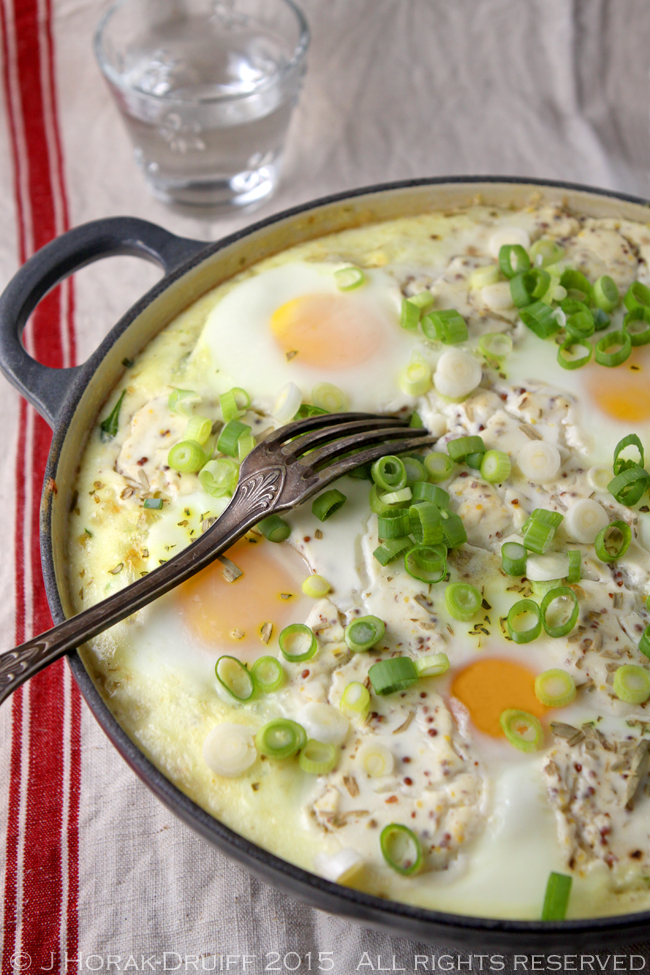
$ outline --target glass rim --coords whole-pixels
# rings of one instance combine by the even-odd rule
[[[117,11],[133,0],[118,0],[108,8],[100,19],[93,38],[93,47],[96,59],[101,71],[110,83],[123,92],[135,94],[139,97],[151,99],[158,104],[210,104],[227,103],[251,97],[280,82],[294,71],[304,60],[310,41],[310,32],[308,23],[301,9],[291,0],[277,0],[294,12],[300,32],[290,60],[276,73],[262,80],[248,91],[242,92],[232,92],[189,99],[179,97],[173,94],[159,94],[144,91],[126,83],[120,75],[113,67],[106,56],[103,43],[104,34],[110,20]]]

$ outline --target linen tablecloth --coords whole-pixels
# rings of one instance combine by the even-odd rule
[[[430,175],[501,174],[572,180],[649,196],[648,107],[650,4],[642,0],[301,0],[313,32],[306,81],[290,131],[282,187],[259,217],[316,196],[379,181]],[[412,944],[309,909],[248,875],[202,842],[152,798],[110,746],[86,709],[62,661],[25,685],[0,711],[0,841],[2,852],[2,971],[152,971],[306,972],[330,969],[337,975],[361,971],[525,971],[522,959]],[[38,248],[68,228],[93,218],[121,214],[142,216],[183,235],[213,240],[252,221],[243,216],[208,223],[174,214],[149,196],[135,167],[129,142],[92,57],[91,34],[106,5],[92,0],[0,0],[3,99],[0,108],[0,285]],[[0,570],[0,629],[6,649],[49,625],[38,552],[38,504],[50,432],[7,383],[0,382],[0,537],[5,538]],[[123,311],[156,280],[158,271],[136,259],[115,258],[83,271],[41,304],[27,338],[29,351],[52,367],[82,362]],[[648,970],[650,950],[647,945],[598,956],[594,970]],[[574,956],[558,961],[537,956],[536,970],[581,970]]]

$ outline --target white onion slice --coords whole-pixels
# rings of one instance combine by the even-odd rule
[[[514,303],[511,295],[510,284],[507,280],[486,286],[481,289],[481,297],[486,306],[492,311],[497,313],[514,307]]]
[[[328,382],[321,382],[314,387],[312,391],[312,402],[314,406],[324,409],[331,413],[341,412],[345,412],[349,410],[349,396],[338,387]]]
[[[303,726],[309,738],[314,739],[324,744],[340,745],[344,741],[348,731],[349,723],[345,716],[337,709],[328,704],[312,702],[303,706],[299,712],[296,719],[299,724]]]
[[[272,415],[280,425],[287,423],[293,418],[300,407],[302,403],[302,393],[295,383],[289,381],[280,391],[272,411]]]
[[[564,526],[568,535],[576,541],[585,544],[593,544],[599,532],[609,524],[609,518],[606,512],[599,502],[593,499],[584,498],[575,502],[565,516]]]
[[[378,742],[367,742],[360,747],[356,757],[356,761],[369,776],[376,778],[389,775],[393,772],[394,766],[394,757],[390,749]]]
[[[561,553],[549,553],[541,555],[529,555],[526,562],[526,576],[530,581],[543,582],[566,578],[570,567],[568,555]]]
[[[601,492],[607,492],[607,486],[613,477],[612,469],[601,465],[590,468],[587,474],[587,479],[593,490]]]
[[[543,441],[534,440],[528,443],[520,450],[517,459],[517,463],[523,475],[530,481],[536,483],[543,483],[555,479],[561,467],[561,455],[556,447]]]
[[[227,777],[236,777],[242,774],[255,762],[257,755],[253,736],[250,730],[242,725],[225,722],[215,727],[205,738],[203,744],[203,758],[210,769],[219,775]]]
[[[516,226],[503,226],[495,230],[489,239],[488,244],[488,253],[496,260],[498,260],[500,250],[503,245],[520,245],[527,251],[530,247],[530,237],[528,233],[524,228]]]
[[[364,859],[357,851],[350,848],[345,848],[334,854],[318,853],[313,861],[315,869],[319,875],[332,882],[344,884],[357,872],[364,863]]]
[[[480,362],[472,355],[459,349],[452,348],[444,352],[438,362],[435,374],[435,385],[438,392],[443,396],[455,399],[469,395],[480,383],[482,376],[482,370]]]

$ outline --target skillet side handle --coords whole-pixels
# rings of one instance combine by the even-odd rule
[[[138,256],[160,265],[167,274],[176,270],[206,247],[204,242],[175,236],[159,226],[137,218],[115,217],[90,222],[75,228],[53,240],[36,253],[19,269],[0,297],[0,369],[6,377],[53,428],[63,403],[81,367],[55,369],[40,364],[27,353],[21,341],[22,334],[29,317],[43,297],[64,279],[85,266],[106,256],[127,255]]]

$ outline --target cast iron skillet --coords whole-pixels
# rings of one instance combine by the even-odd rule
[[[534,195],[552,202],[565,201],[576,211],[599,217],[622,217],[647,222],[650,216],[645,200],[568,184],[516,179],[473,177],[458,179],[427,179],[371,187],[323,199],[271,217],[214,244],[176,237],[158,226],[133,218],[106,218],[75,228],[44,247],[19,270],[0,299],[0,369],[54,429],[41,507],[41,551],[46,590],[54,620],[59,622],[72,612],[66,585],[64,564],[66,521],[76,470],[88,431],[93,428],[99,410],[123,372],[122,359],[133,357],[184,308],[212,287],[260,259],[303,240],[382,219],[469,204],[480,196],[487,205],[524,204]],[[606,918],[549,923],[458,916],[388,901],[333,884],[272,855],[221,824],[179,791],[137,748],[116,721],[97,689],[100,681],[83,649],[69,656],[70,667],[87,704],[119,753],[150,789],[174,813],[216,847],[265,880],[316,907],[414,940],[471,948],[489,948],[510,952],[617,947],[647,938],[650,912]],[[37,363],[24,351],[20,338],[29,315],[47,292],[71,273],[100,258],[120,254],[137,255],[161,265],[166,276],[121,318],[86,364],[56,371]]]

